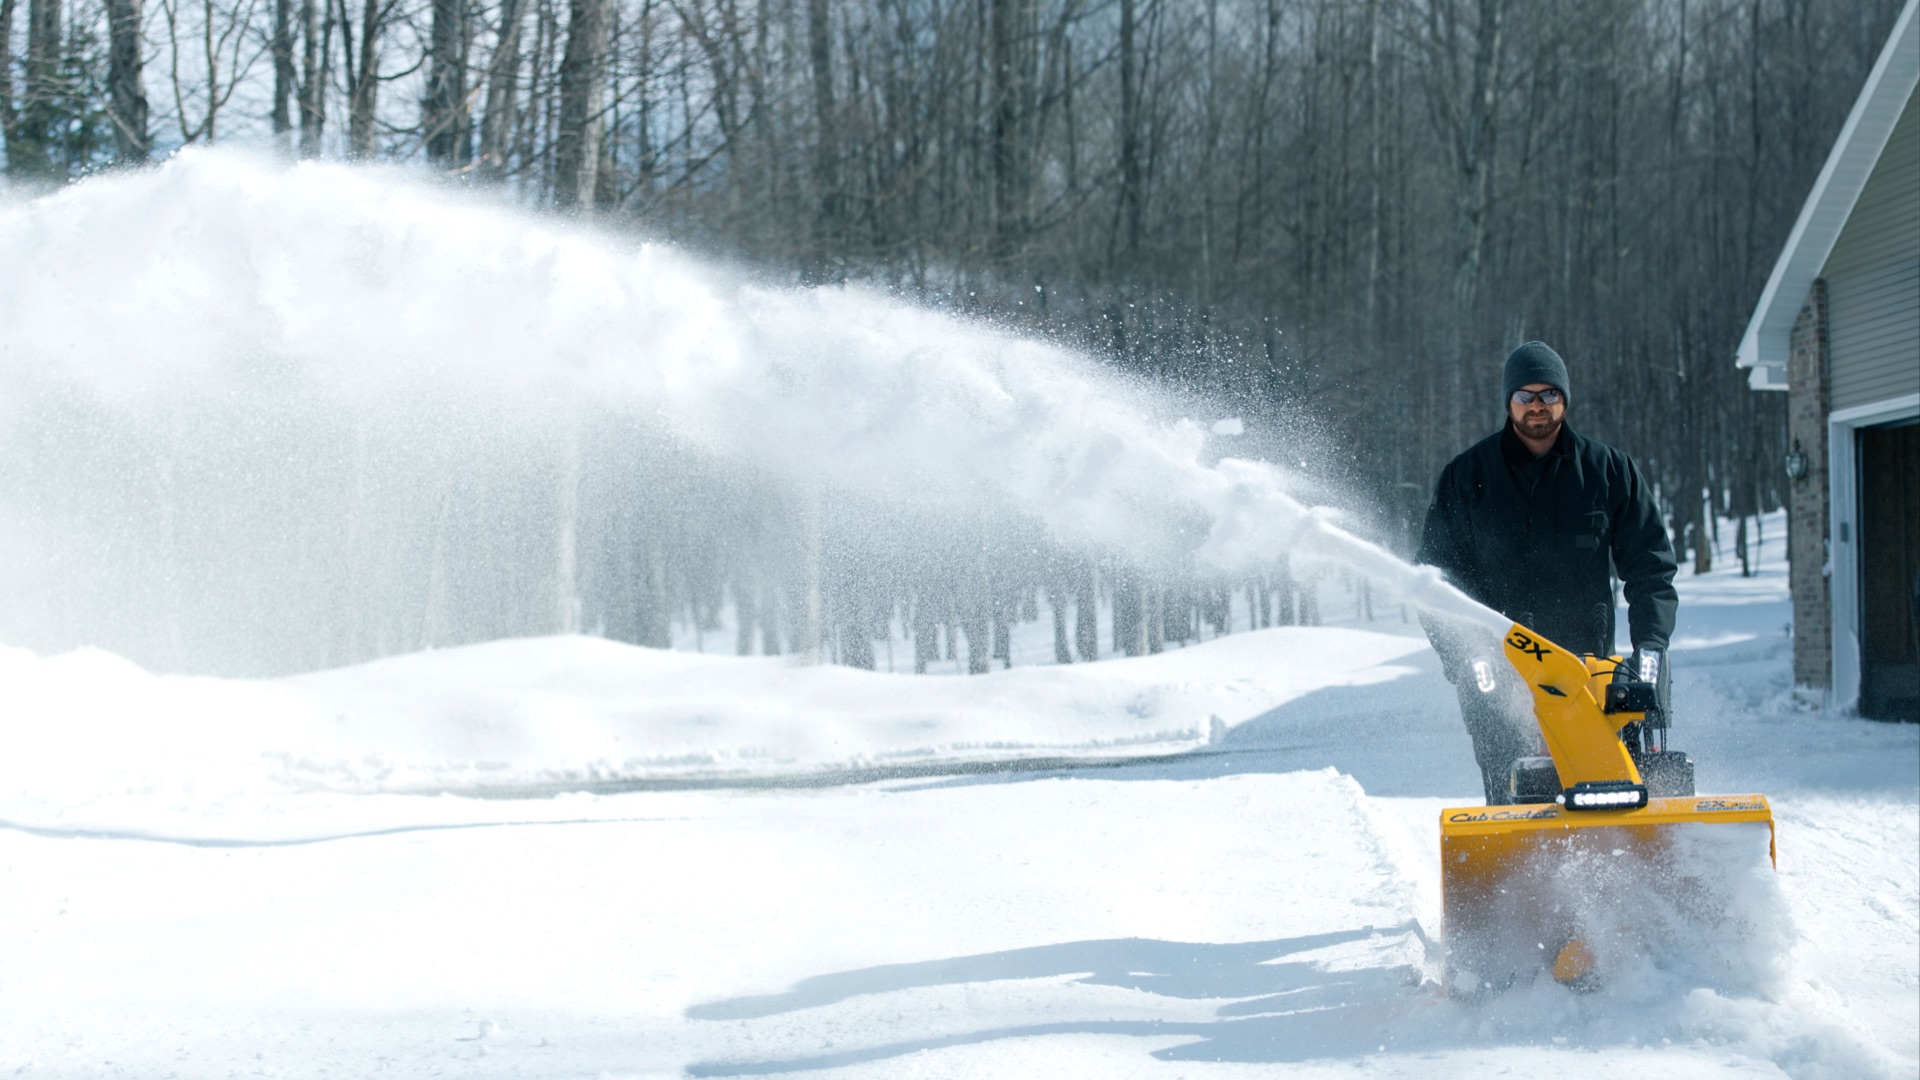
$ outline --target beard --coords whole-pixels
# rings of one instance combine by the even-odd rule
[[[1543,440],[1556,437],[1563,424],[1563,419],[1556,419],[1550,410],[1542,410],[1533,412],[1523,413],[1522,417],[1514,421],[1514,426],[1519,433],[1532,440]]]

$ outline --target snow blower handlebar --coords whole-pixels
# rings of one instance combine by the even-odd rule
[[[1646,793],[1641,775],[1619,732],[1629,724],[1643,721],[1654,699],[1650,684],[1612,681],[1617,662],[1605,657],[1577,657],[1519,624],[1513,624],[1504,640],[1506,656],[1532,692],[1537,721],[1571,807],[1587,808],[1581,793],[1596,792],[1593,808],[1644,804]],[[1614,796],[1599,797],[1598,792],[1638,788],[1637,801]]]

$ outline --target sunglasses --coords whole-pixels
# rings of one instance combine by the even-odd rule
[[[1549,388],[1540,391],[1518,390],[1512,394],[1512,401],[1523,406],[1532,404],[1536,401],[1549,406],[1560,403],[1563,399],[1562,393],[1556,389]]]

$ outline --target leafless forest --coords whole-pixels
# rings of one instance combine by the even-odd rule
[[[1498,422],[1498,361],[1520,339],[1545,338],[1570,360],[1575,424],[1632,452],[1663,492],[1677,546],[1708,563],[1710,521],[1769,510],[1783,499],[1784,395],[1749,392],[1731,354],[1773,259],[1896,14],[1889,0],[783,0],[0,0],[0,108],[8,176],[27,188],[216,141],[270,144],[289,156],[411,160],[541,206],[668,238],[798,282],[861,281],[1080,344],[1116,367],[1215,397],[1249,422],[1249,440],[1369,504],[1381,539],[1405,551],[1440,465]]]

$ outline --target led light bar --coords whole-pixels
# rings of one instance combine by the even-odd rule
[[[1649,795],[1647,786],[1624,781],[1590,781],[1576,784],[1561,794],[1556,801],[1570,810],[1610,810],[1637,809],[1648,805]]]

